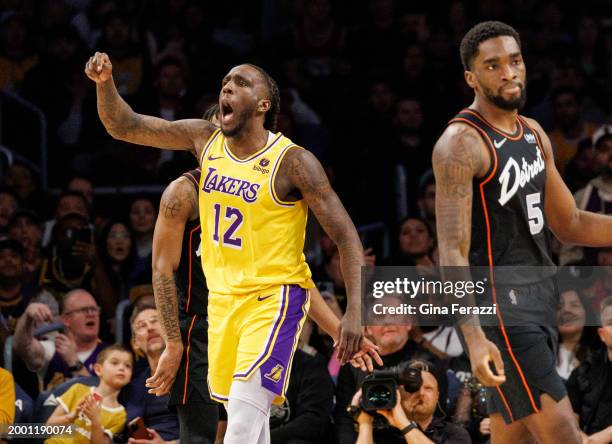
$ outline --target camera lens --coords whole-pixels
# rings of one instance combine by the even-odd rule
[[[369,389],[368,398],[369,403],[374,407],[378,408],[382,408],[387,407],[392,400],[392,394],[387,385],[374,385]]]

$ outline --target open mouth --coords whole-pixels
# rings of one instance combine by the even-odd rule
[[[228,103],[226,102],[222,102],[221,107],[221,119],[222,123],[226,124],[230,122],[233,116],[233,110],[232,106]]]
[[[87,321],[85,324],[85,326],[90,328],[95,327],[95,321]]]

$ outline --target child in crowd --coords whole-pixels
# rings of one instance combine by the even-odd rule
[[[47,421],[47,425],[73,425],[73,434],[46,439],[45,444],[88,443],[99,444],[111,442],[114,435],[123,429],[126,418],[126,410],[117,400],[120,390],[129,383],[132,375],[133,359],[132,355],[127,349],[120,345],[112,345],[101,351],[94,366],[95,373],[100,379],[99,385],[95,388],[78,383],[74,384],[63,394],[58,399],[59,404]]]

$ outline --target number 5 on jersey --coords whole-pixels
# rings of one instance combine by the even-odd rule
[[[244,219],[242,214],[239,209],[227,206],[229,207],[225,207],[224,220],[230,222],[228,228],[224,231],[222,245],[225,246],[236,249],[242,249],[242,238],[234,236],[242,224]],[[219,238],[220,219],[222,211],[222,206],[217,203],[214,207],[215,214],[213,240],[215,244],[219,244],[220,236]]]
[[[526,195],[526,201],[528,216],[528,221],[531,234],[534,235],[539,234],[542,230],[544,226],[544,216],[542,210],[539,206],[541,202],[541,192]]]

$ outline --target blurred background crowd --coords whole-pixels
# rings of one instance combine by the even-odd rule
[[[166,441],[178,439],[177,414],[142,388],[143,375],[155,368],[163,345],[151,288],[151,249],[160,193],[173,178],[198,166],[192,155],[131,146],[108,137],[97,116],[94,86],[83,73],[85,62],[94,51],[108,52],[119,92],[136,111],[168,119],[197,118],[217,99],[222,76],[233,66],[247,61],[263,66],[278,82],[281,93],[280,131],[318,156],[363,238],[367,264],[436,267],[435,182],[431,169],[432,144],[454,114],[471,103],[473,94],[464,81],[458,51],[460,39],[472,25],[485,19],[501,19],[519,31],[528,72],[526,115],[538,119],[552,141],[556,164],[581,209],[612,214],[612,1],[463,0],[431,2],[390,0],[257,0],[226,2],[178,0],[0,0],[0,344],[5,351],[0,362],[10,373],[0,389],[0,422],[44,422],[50,414],[48,396],[59,396],[77,376],[97,385],[92,366],[104,344],[123,343],[136,353],[129,398],[145,401],[125,402],[128,420],[138,415]],[[403,325],[368,326],[367,333],[381,348],[385,366],[422,358],[431,363],[435,400],[423,387],[419,404],[435,442],[487,442],[489,430],[480,387],[472,377],[462,346],[452,329],[419,327],[417,319]],[[568,381],[572,404],[589,436],[612,427],[612,383],[605,390],[599,385],[612,375],[612,273],[605,273],[585,285],[560,287],[558,372]],[[273,442],[355,442],[363,416],[355,422],[345,411],[364,378],[361,372],[338,365],[333,356],[333,344],[316,326],[306,325],[286,404],[272,412]],[[312,219],[308,228],[305,253],[325,300],[340,317],[347,302],[336,248]],[[551,239],[557,264],[612,266],[612,249],[586,249],[562,245]],[[378,442],[400,442],[389,421],[374,420]],[[469,435],[446,433],[449,423],[465,429]]]

